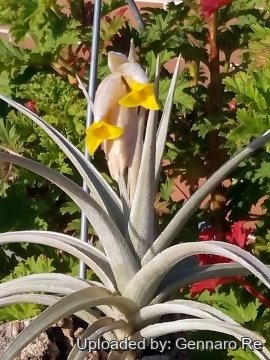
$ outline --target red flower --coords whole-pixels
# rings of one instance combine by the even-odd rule
[[[201,0],[200,4],[201,12],[202,16],[206,18],[210,17],[212,14],[220,8],[231,3],[234,0]]]
[[[217,232],[217,230],[213,227],[209,228],[207,228],[201,231],[199,235],[199,240],[202,241],[216,240],[217,241],[223,241],[225,237],[224,234]],[[215,255],[200,254],[197,256],[199,261],[199,265],[208,265],[220,263],[226,263],[231,262],[230,259]]]
[[[243,229],[244,221],[239,221],[232,224],[229,232],[225,233],[220,233],[213,227],[202,230],[199,236],[199,241],[205,241],[214,240],[221,241],[226,240],[227,242],[240,247],[241,248],[245,248],[248,239],[248,235],[251,233],[251,229]],[[193,284],[190,288],[191,294],[194,295],[199,294],[205,290],[213,291],[220,285],[230,283],[234,281],[238,281],[238,277],[229,277],[225,278],[219,278],[202,281],[198,283]],[[200,254],[197,257],[199,261],[199,266],[208,265],[223,263],[229,263],[233,261],[229,259],[221,256],[214,255]]]
[[[199,294],[206,290],[213,292],[218,286],[234,282],[238,283],[241,286],[248,292],[259,300],[266,307],[270,307],[270,300],[268,299],[260,292],[250,284],[244,279],[239,276],[231,276],[233,277],[220,278],[204,280],[194,284],[190,286],[190,290],[192,297]],[[247,244],[249,234],[251,233],[251,229],[244,229],[244,221],[239,221],[232,224],[229,232],[224,234],[220,233],[213,227],[204,230],[200,232],[199,239],[201,241],[213,240],[222,241],[224,237],[228,243],[239,246],[241,248],[245,248]],[[219,256],[201,254],[197,256],[199,261],[199,265],[208,265],[220,263],[227,263],[232,262],[232,260]]]
[[[240,221],[233,223],[231,227],[231,231],[226,235],[226,240],[230,243],[234,245],[236,245],[243,249],[246,246],[248,237],[250,235],[251,231],[250,229],[245,229],[244,226],[245,221]]]
[[[191,295],[193,296],[201,294],[203,291],[208,290],[209,292],[213,292],[218,286],[226,284],[231,283],[236,280],[236,277],[228,277],[224,278],[220,278],[205,280],[199,282],[194,284],[190,287]]]
[[[26,107],[26,108],[34,113],[38,113],[37,112],[36,102],[32,100],[28,101],[23,105]]]

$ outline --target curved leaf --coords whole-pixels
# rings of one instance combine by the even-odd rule
[[[105,286],[109,289],[113,291],[115,284],[115,280],[107,259],[101,252],[89,244],[81,242],[81,241],[70,236],[58,233],[43,231],[19,231],[17,232],[9,232],[0,234],[0,244],[28,242],[54,247],[70,254],[81,260],[91,268],[97,275]]]
[[[35,304],[41,305],[50,306],[54,304],[62,298],[55,296],[51,295],[31,294],[21,294],[19,295],[14,295],[3,298],[0,299],[0,307],[2,307],[14,304],[20,304],[24,303]],[[75,313],[76,316],[87,323],[91,324],[99,318],[98,314],[92,311],[91,312],[83,310]],[[109,341],[116,338],[113,336],[108,334],[107,337]]]
[[[0,298],[27,292],[42,292],[44,293],[64,295],[80,290],[84,288],[89,288],[91,282],[83,281],[79,279],[74,278],[70,276],[66,275],[65,278],[61,276],[63,274],[56,274],[52,273],[46,274],[34,274],[21,277],[17,279],[13,279],[6,282],[0,284]],[[57,277],[60,275],[60,278]]]
[[[247,337],[255,341],[259,341],[264,345],[265,341],[262,337],[257,334],[238,325],[229,324],[216,320],[208,319],[207,321],[199,319],[194,320],[187,319],[189,320],[181,320],[151,325],[148,326],[142,329],[131,337],[135,340],[138,340],[142,338],[154,338],[177,332],[204,330],[205,331],[212,331],[230,335],[236,338],[241,342],[242,337]],[[265,360],[269,360],[270,356],[270,352],[264,347],[261,351],[254,350],[254,352],[260,359]]]
[[[84,340],[84,342],[86,338],[89,341],[95,341],[99,338],[101,337],[108,332],[125,327],[128,327],[128,324],[124,321],[122,320],[116,321],[112,318],[105,317],[103,318],[98,320],[87,328],[84,332],[80,338]],[[84,360],[87,353],[87,351],[80,350],[78,346],[76,345],[75,345],[70,353],[68,359],[66,360]]]
[[[134,320],[135,326],[140,327],[144,326],[145,323],[150,321],[152,323],[159,319],[161,316],[169,314],[183,314],[204,319],[215,319],[229,323],[233,324],[237,324],[234,320],[220,311],[208,305],[194,301],[188,300],[174,300],[160,304],[149,305],[140,309],[136,315]]]
[[[209,266],[199,266],[189,269],[185,274],[184,270],[179,279],[175,278],[175,282],[177,282],[179,287],[183,287],[190,284],[201,281],[209,279],[217,278],[221,277],[221,278],[233,276],[246,276],[252,273],[246,268],[239,264],[233,263],[229,263],[227,264],[217,264]],[[266,265],[269,271],[270,271],[270,265]]]
[[[91,286],[101,286],[101,284],[94,281],[78,279],[68,275],[53,273],[44,273],[40,274],[33,274],[10,280],[4,283],[0,283],[0,299],[4,297],[21,294],[28,292],[34,292],[36,293],[41,292],[45,294],[49,294],[66,295],[76,291],[78,291]],[[108,306],[102,305],[98,307],[105,315],[110,316],[115,315],[115,310]]]
[[[241,265],[236,263],[216,264],[213,265],[195,266],[184,269],[181,263],[179,263],[166,275],[159,288],[157,296],[151,301],[151,304],[161,303],[172,296],[170,295],[179,289],[197,282],[210,279],[230,277],[233,276],[246,276],[251,274],[249,270]],[[270,265],[266,265],[269,270],[270,272]]]
[[[119,225],[119,229],[121,229],[123,217],[120,200],[113,190],[92,164],[85,159],[81,152],[60,133],[57,130],[47,123],[41,118],[20,104],[0,94],[0,98],[7,103],[18,110],[29,118],[46,132],[61,149],[74,165],[84,180],[90,190],[93,197],[113,218],[117,225]]]
[[[14,304],[23,303],[39,304],[40,305],[50,306],[62,298],[55,296],[51,295],[31,294],[23,294],[25,293],[18,295],[13,295],[5,297],[1,297],[0,300],[0,307],[2,307]]]
[[[22,331],[14,341],[6,350],[2,356],[1,360],[7,360],[14,359],[18,353],[40,334],[52,325],[61,319],[82,310],[101,305],[109,305],[114,306],[122,312],[124,316],[128,316],[137,310],[137,306],[129,299],[118,296],[111,296],[109,291],[103,288],[96,287],[81,290],[68,295],[63,298],[45,310],[36,318],[31,322],[27,328]]]
[[[142,264],[145,264],[153,258],[157,254],[169,246],[177,235],[183,228],[205,198],[245,159],[249,157],[258,149],[265,145],[265,144],[270,138],[270,129],[261,136],[253,141],[239,153],[230,159],[207,180],[206,183],[199,188],[182,207],[176,214],[164,230],[155,241],[142,260]]]
[[[125,291],[124,295],[131,299],[140,306],[147,304],[153,297],[162,279],[168,272],[171,269],[182,260],[188,257],[199,254],[207,254],[218,255],[229,258],[247,268],[251,273],[255,275],[270,289],[270,272],[268,268],[255,257],[246,251],[234,245],[228,244],[224,245],[224,242],[214,241],[203,241],[205,242],[185,243],[173,246],[165,250],[156,256],[136,274],[129,284]]]
[[[54,183],[66,193],[81,209],[85,214],[90,223],[92,224],[103,246],[108,260],[113,272],[120,291],[124,290],[126,286],[139,268],[139,265],[121,233],[113,221],[96,202],[77,185],[72,181],[56,171],[34,161],[18,155],[2,153],[0,151],[0,161],[11,163],[21,166],[42,176]]]

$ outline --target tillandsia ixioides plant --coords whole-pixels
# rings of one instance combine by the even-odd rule
[[[0,284],[1,306],[28,302],[47,306],[16,339],[5,351],[0,359],[5,360],[14,359],[19,352],[39,334],[64,317],[74,314],[89,324],[81,337],[94,341],[100,338],[116,342],[126,338],[137,341],[143,338],[148,343],[149,339],[181,331],[209,330],[230,335],[240,342],[243,336],[262,343],[261,350],[253,349],[259,359],[270,359],[270,353],[264,346],[264,339],[258,334],[244,328],[228,316],[208,305],[189,300],[174,299],[173,295],[176,288],[210,278],[254,274],[270,289],[270,269],[245,250],[231,244],[218,241],[188,242],[172,245],[173,241],[205,197],[233,170],[245,159],[250,156],[270,139],[270,131],[266,132],[229,160],[186,202],[162,232],[157,229],[154,210],[155,194],[160,173],[175,88],[179,70],[179,58],[176,65],[165,105],[158,120],[158,86],[159,64],[157,60],[155,84],[150,84],[146,74],[136,60],[132,45],[129,58],[117,53],[110,53],[108,59],[112,73],[101,82],[93,108],[95,121],[86,132],[86,145],[92,154],[101,142],[113,176],[119,184],[120,198],[113,190],[91,163],[86,160],[80,151],[55,129],[36,114],[18,103],[2,95],[1,99],[25,115],[36,124],[41,127],[69,158],[89,187],[90,194],[85,193],[80,186],[58,172],[37,162],[12,152],[0,152],[0,161],[23,167],[51,181],[61,189],[80,207],[92,225],[102,245],[104,252],[69,235],[54,232],[34,231],[9,232],[0,234],[0,244],[28,242],[50,246],[66,252],[81,260],[95,272],[100,281],[88,281],[57,273],[30,275]],[[207,254],[225,257],[234,262],[224,264],[218,264],[212,267],[197,266],[193,260],[195,254]],[[120,352],[115,346],[110,352],[109,357],[138,358],[143,357],[143,351],[128,349]],[[68,360],[84,359],[87,353],[75,345],[69,355]],[[159,322],[161,317],[167,314],[184,314],[186,319]],[[192,259],[188,265],[182,266],[182,261],[187,258]],[[144,109],[150,109],[146,121]]]

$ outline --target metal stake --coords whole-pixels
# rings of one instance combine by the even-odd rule
[[[95,92],[96,88],[97,76],[97,72],[99,49],[100,27],[101,8],[102,0],[95,0],[94,5],[94,11],[92,31],[92,35],[91,56],[89,74],[89,79],[88,94],[92,101],[94,101]],[[81,232],[80,237],[81,241],[88,242],[88,220],[82,212],[81,219]],[[86,127],[90,126],[93,120],[93,114],[89,105],[88,104],[87,111]],[[85,279],[86,277],[86,265],[80,260],[79,277]],[[86,192],[90,192],[85,182],[83,184],[83,190]],[[89,154],[85,148],[85,157],[90,161]]]
[[[145,27],[142,17],[136,4],[134,0],[127,0],[127,2],[134,17],[137,23],[139,28],[144,29]]]

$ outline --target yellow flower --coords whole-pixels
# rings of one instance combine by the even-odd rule
[[[130,84],[131,91],[130,91],[126,96],[119,100],[119,104],[124,107],[128,107],[126,108],[141,106],[147,109],[153,110],[157,110],[159,109],[159,105],[157,103],[154,93],[154,85],[152,84],[141,84],[134,81],[133,80]]]
[[[86,128],[86,145],[88,149],[90,155],[93,155],[96,150],[99,146],[104,140],[108,140],[115,139],[119,137],[123,134],[124,130],[124,129],[121,128],[116,126],[110,125],[105,121],[101,121],[93,123],[87,130]]]
[[[94,122],[86,131],[86,146],[91,156],[101,144],[106,155],[109,169],[112,177],[117,181],[120,175],[124,172],[125,168],[131,166],[134,153],[138,129],[138,107],[141,106],[147,109],[158,110],[159,108],[154,93],[154,85],[150,84],[147,75],[138,63],[134,61],[134,55],[130,61],[125,55],[119,53],[111,52],[108,55],[108,63],[111,73],[99,84],[96,94],[94,104]]]

